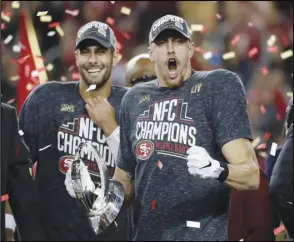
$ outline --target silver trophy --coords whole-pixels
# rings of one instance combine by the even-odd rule
[[[90,142],[82,142],[79,146],[77,152],[76,152],[74,161],[72,162],[71,171],[71,176],[73,188],[77,198],[81,201],[87,210],[90,223],[95,233],[99,234],[109,227],[113,222],[116,223],[115,220],[123,204],[124,198],[124,189],[122,184],[114,180],[110,180],[108,172],[107,167],[104,161]],[[94,192],[88,190],[82,185],[82,181],[80,171],[80,165],[82,161],[81,156],[82,151],[86,148],[89,152],[93,152],[96,161],[100,172],[100,177],[101,181],[100,186],[96,187]],[[97,198],[94,194],[99,196]]]

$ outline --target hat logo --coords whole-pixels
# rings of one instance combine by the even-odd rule
[[[175,26],[181,29],[182,30],[183,30],[183,26],[180,22],[176,21],[175,24]]]
[[[106,36],[106,32],[103,28],[99,27],[98,29],[98,33],[104,36],[105,38]]]

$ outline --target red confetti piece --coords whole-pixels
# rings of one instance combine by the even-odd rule
[[[1,23],[1,30],[4,30],[6,27],[5,23]]]
[[[11,17],[12,13],[10,12],[3,12],[2,11],[3,15],[10,17]]]
[[[262,69],[261,70],[263,75],[266,76],[268,75],[268,71],[267,67],[262,67]]]
[[[1,202],[7,201],[9,199],[9,195],[7,194],[3,194],[5,195],[1,195]]]
[[[195,51],[198,52],[200,52],[202,54],[205,52],[199,47],[195,47]]]
[[[271,137],[271,133],[267,132],[266,133],[264,136],[264,140],[266,141]]]
[[[110,25],[114,25],[115,24],[115,20],[113,18],[109,17],[106,19],[106,22]]]
[[[80,79],[80,75],[79,72],[76,72],[72,73],[72,79],[75,80],[79,80]]]
[[[159,160],[157,163],[157,166],[160,168],[158,169],[162,169],[163,165],[161,161]]]
[[[268,52],[273,53],[277,53],[278,51],[278,47],[276,46],[268,46],[267,49]]]
[[[279,114],[281,113],[276,113],[276,119],[279,121],[283,120],[282,119],[281,115]]]
[[[261,103],[260,108],[260,112],[261,110],[262,114],[265,114],[266,113],[266,109],[263,103],[262,105]]]
[[[259,48],[255,47],[251,49],[250,49],[248,54],[249,58],[251,58],[257,54],[258,53],[258,49]]]
[[[263,144],[258,145],[256,149],[266,149],[266,143],[261,143]]]
[[[55,28],[61,24],[58,22],[53,22],[49,24],[48,27],[51,28]]]
[[[280,225],[280,226],[274,229],[274,234],[277,235],[282,232],[286,230],[285,229],[284,225]]]
[[[236,43],[240,40],[240,36],[238,35],[236,35],[236,37],[235,35],[231,41],[231,45],[233,46],[237,44]]]
[[[17,158],[19,154],[20,144],[18,144],[16,150],[16,156]]]
[[[30,55],[28,55],[22,58],[17,61],[20,65],[21,64],[25,63],[25,62],[29,57],[30,59]]]
[[[156,200],[153,200],[151,206],[151,211],[154,211],[156,207]]]
[[[130,34],[126,33],[122,33],[122,34],[124,37],[124,38],[128,40],[132,38],[131,37]]]
[[[78,9],[74,10],[70,10],[66,9],[65,12],[66,13],[70,15],[75,17],[79,14],[79,10]]]

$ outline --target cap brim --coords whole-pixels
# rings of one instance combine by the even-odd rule
[[[154,41],[163,31],[168,30],[174,30],[181,34],[188,39],[192,38],[188,35],[184,33],[180,29],[173,25],[168,25],[163,27],[162,28],[156,35],[154,35],[150,42],[154,42]]]
[[[78,48],[82,42],[84,42],[86,40],[93,40],[97,42],[99,44],[106,48],[110,48],[112,47],[111,43],[110,43],[107,41],[103,39],[93,37],[89,36],[85,36],[87,37],[81,39],[77,44],[75,49],[79,49]]]

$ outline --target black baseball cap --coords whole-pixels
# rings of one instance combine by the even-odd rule
[[[159,34],[165,30],[170,29],[174,30],[180,33],[185,37],[189,39],[191,39],[191,37],[188,25],[186,21],[182,18],[174,15],[166,15],[156,20],[152,25],[149,35],[149,43],[151,44]]]
[[[79,29],[77,34],[76,45],[76,49],[77,49],[81,42],[88,39],[91,39],[96,41],[104,47],[107,48],[116,48],[116,38],[112,29],[105,23],[100,22],[96,21],[93,21],[86,24]]]

